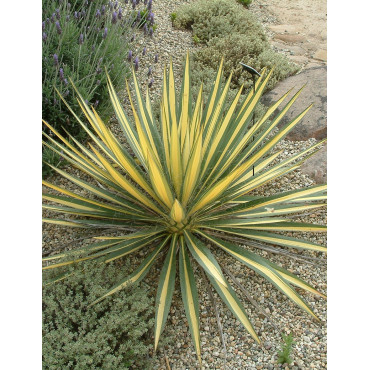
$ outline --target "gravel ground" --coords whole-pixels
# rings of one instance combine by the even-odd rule
[[[198,280],[200,307],[201,344],[203,353],[203,368],[218,369],[276,369],[281,368],[304,369],[319,369],[326,368],[326,300],[300,290],[301,294],[322,322],[316,323],[305,313],[262,278],[219,250],[213,249],[221,265],[227,267],[267,314],[268,318],[257,311],[241,291],[229,280],[238,293],[255,328],[263,343],[262,347],[258,346],[222,302],[215,293],[214,296],[222,323],[227,352],[225,358],[213,307],[199,270],[195,269]],[[148,67],[152,64],[154,83],[150,93],[153,100],[160,94],[161,88],[163,65],[168,63],[172,55],[176,75],[178,76],[186,50],[194,50],[190,33],[173,29],[168,15],[186,1],[155,0],[152,5],[158,27],[153,37],[146,45],[149,53],[140,60],[145,67],[139,69],[139,77],[144,87],[148,83],[147,73]],[[163,334],[170,337],[170,344],[160,347],[155,360],[154,369],[166,369],[164,350],[172,369],[192,369],[199,368],[182,305],[180,289],[177,284],[167,325]],[[306,257],[319,259],[307,262],[249,247],[253,251],[292,271],[325,294],[326,290],[326,256],[313,252],[293,252],[297,258]],[[69,249],[86,242],[78,239],[93,235],[93,231],[82,231],[78,229],[59,227],[45,223],[43,230],[43,253],[62,247]],[[272,182],[263,188],[259,189],[258,193],[267,195],[277,192],[306,187],[315,183],[298,170]],[[292,333],[296,344],[292,352],[293,363],[288,366],[276,365],[277,353],[281,344],[281,332]],[[280,159],[288,157],[316,142],[313,138],[305,142],[282,141],[276,149],[284,149]],[[326,224],[326,210],[320,209],[296,219],[299,221]],[[51,182],[83,194],[81,190],[58,175],[54,175],[47,179]],[[152,294],[155,295],[160,266],[156,265],[145,280],[152,288]],[[303,238],[326,245],[326,235],[305,233]],[[71,168],[67,170],[83,179],[88,177]],[[142,255],[138,253],[132,257],[133,264],[140,261]],[[155,52],[160,57],[157,64],[152,63]],[[113,132],[118,132],[114,118],[112,119]],[[44,216],[52,217],[51,213],[44,211]],[[77,243],[70,243],[77,239]]]

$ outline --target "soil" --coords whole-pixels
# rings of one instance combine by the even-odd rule
[[[254,0],[249,9],[257,15],[259,20],[263,23],[267,32],[270,37],[270,42],[275,49],[286,54],[293,61],[305,69],[327,64],[327,5],[326,0],[265,0]]]

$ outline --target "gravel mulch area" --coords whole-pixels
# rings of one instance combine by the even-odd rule
[[[261,277],[249,270],[236,260],[213,248],[212,250],[222,266],[226,267],[262,308],[267,316],[257,311],[237,286],[229,279],[243,303],[255,328],[264,345],[258,346],[251,337],[214,292],[214,298],[220,314],[226,346],[226,356],[224,352],[213,307],[199,269],[194,267],[198,282],[200,309],[201,345],[202,349],[203,369],[291,369],[326,369],[326,300],[303,291],[298,290],[322,322],[317,323]],[[139,69],[138,76],[144,87],[148,83],[147,70],[152,64],[154,84],[150,91],[151,99],[155,101],[161,92],[163,67],[172,57],[177,78],[181,75],[181,68],[186,50],[190,51],[196,47],[192,42],[190,33],[172,29],[170,15],[180,5],[189,1],[157,0],[152,2],[157,26],[153,39],[145,42],[149,53],[141,59],[141,65],[146,66]],[[160,347],[155,358],[154,369],[167,369],[164,351],[172,369],[192,369],[199,368],[181,300],[181,293],[177,282],[170,314],[163,336],[169,336],[169,344]],[[250,247],[255,252],[290,270],[325,294],[326,290],[326,256],[315,252],[292,252],[298,258],[311,258],[308,262]],[[45,224],[43,230],[43,253],[60,247],[73,248],[86,242],[78,239],[94,235],[92,230],[85,231]],[[257,193],[266,195],[309,186],[315,183],[309,178],[298,170],[271,182]],[[296,343],[291,354],[294,361],[291,365],[276,365],[277,353],[282,343],[281,332],[292,333]],[[282,141],[275,150],[284,149],[280,158],[288,157],[316,142],[313,138],[305,142]],[[297,221],[326,224],[326,210],[319,209],[311,213],[297,217]],[[157,263],[144,281],[151,286],[152,295],[156,294],[157,282],[161,267]],[[47,179],[51,182],[82,194],[81,190],[56,174]],[[326,234],[304,233],[303,237],[314,242],[326,245]],[[133,264],[139,263],[142,258],[140,252],[131,258]],[[69,167],[68,172],[78,175],[84,180],[88,177]],[[114,132],[118,133],[117,126],[112,118],[112,127]],[[158,63],[153,63],[154,53],[159,55]],[[51,213],[44,211],[45,216],[52,217]],[[77,239],[77,243],[68,244]]]

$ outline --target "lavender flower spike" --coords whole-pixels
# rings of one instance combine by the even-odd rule
[[[78,43],[80,44],[78,45],[82,45],[84,41],[84,37],[83,34],[80,34]]]
[[[150,11],[152,8],[152,0],[149,0],[148,2],[147,9]]]
[[[60,79],[63,80],[64,80],[64,73],[63,68],[60,68],[59,73]]]
[[[114,11],[112,14],[112,23],[115,24],[117,23],[117,12]]]
[[[149,36],[152,37],[153,35],[153,31],[154,33],[153,28],[154,27],[150,27],[149,32]]]
[[[152,67],[149,67],[148,70],[148,76],[149,78],[152,73]]]
[[[55,23],[58,35],[59,34],[63,33],[62,32],[62,31],[59,21],[56,21]]]
[[[158,63],[158,54],[155,54],[154,62],[157,63]]]
[[[131,50],[129,50],[128,55],[128,61],[131,62],[132,60],[132,58],[133,54]]]
[[[148,32],[148,27],[146,23],[145,22],[143,29],[145,36]]]
[[[134,61],[134,67],[135,71],[138,71],[139,67],[139,61],[137,56]]]
[[[42,24],[42,30],[45,30],[45,21],[43,21]]]
[[[96,17],[99,18],[101,17],[101,13],[99,9],[96,11]]]
[[[120,6],[118,13],[118,19],[120,19],[121,20],[123,16],[122,13],[122,9]]]
[[[154,80],[153,78],[152,78],[149,83],[148,86],[150,88],[153,86]]]
[[[107,36],[108,29],[106,28],[105,27],[103,35],[103,39],[105,39]]]
[[[142,53],[143,57],[145,55],[147,50],[146,47],[144,47]]]
[[[45,43],[46,42],[47,36],[47,35],[44,31],[42,34],[42,39]]]
[[[105,5],[103,5],[101,9],[101,14],[104,15],[105,13],[105,8],[106,10]]]
[[[58,56],[59,55],[55,54],[53,56],[54,61],[54,65],[57,66],[58,64]]]

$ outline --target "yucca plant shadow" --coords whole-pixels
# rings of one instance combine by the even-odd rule
[[[277,164],[275,160],[281,152],[270,153],[276,144],[299,123],[309,107],[276,133],[274,129],[300,94],[300,90],[276,113],[277,109],[287,97],[289,92],[272,105],[256,123],[252,125],[253,112],[273,72],[262,71],[255,87],[238,106],[242,86],[229,107],[224,106],[231,79],[231,75],[223,88],[220,84],[223,66],[221,62],[213,88],[204,105],[201,85],[193,107],[191,96],[189,55],[187,54],[180,96],[176,96],[172,63],[164,74],[163,91],[159,124],[154,120],[148,90],[144,101],[134,71],[133,80],[136,101],[135,105],[127,86],[135,123],[129,121],[108,76],[108,89],[115,113],[133,156],[100,118],[97,112],[86,104],[83,97],[77,92],[79,104],[91,126],[76,118],[91,140],[89,146],[84,146],[72,137],[70,143],[49,124],[44,122],[60,141],[43,134],[54,144],[52,148],[67,161],[96,180],[102,187],[82,180],[58,168],[54,168],[59,174],[95,196],[95,201],[43,180],[44,185],[61,193],[57,195],[44,194],[44,208],[59,213],[74,215],[73,219],[44,219],[44,221],[62,226],[101,229],[112,228],[122,232],[122,236],[97,236],[97,242],[72,252],[66,252],[45,258],[44,270],[58,268],[93,259],[105,264],[141,249],[148,252],[141,265],[90,306],[128,286],[143,279],[160,256],[166,254],[158,281],[154,341],[156,349],[167,319],[173,294],[178,263],[181,292],[188,322],[199,362],[201,358],[199,323],[199,306],[195,279],[189,255],[203,268],[210,282],[231,311],[256,341],[261,343],[242,304],[224,275],[218,262],[206,244],[223,250],[266,279],[315,319],[315,314],[293,287],[293,285],[326,298],[313,287],[284,268],[229,240],[234,236],[246,240],[257,241],[294,249],[327,252],[325,247],[308,241],[286,236],[281,231],[308,232],[326,232],[326,226],[291,221],[286,217],[290,214],[326,206],[326,185],[314,186],[266,197],[247,195],[253,190],[299,167],[303,156],[318,147],[319,143]],[[63,273],[53,280],[63,280],[69,273]],[[74,252],[83,253],[81,259],[69,254]]]

